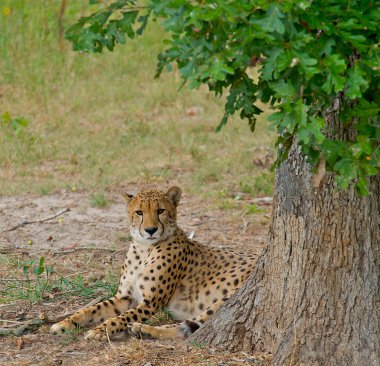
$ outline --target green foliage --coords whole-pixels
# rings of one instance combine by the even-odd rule
[[[73,42],[74,50],[93,52],[101,52],[105,46],[109,51],[113,50],[116,43],[125,44],[126,40],[126,36],[131,39],[142,34],[147,24],[147,22],[150,12],[148,8],[146,14],[138,16],[143,7],[134,7],[137,1],[133,0],[118,0],[105,7],[102,6],[88,17],[83,17],[74,25],[69,28],[66,32],[66,38]],[[90,0],[90,4],[99,4],[99,1]],[[134,27],[135,23],[140,23],[139,27]]]
[[[194,89],[205,83],[218,96],[228,92],[225,113],[217,130],[227,123],[229,116],[237,112],[250,123],[251,130],[255,129],[256,117],[261,111],[256,102],[270,103],[273,110],[270,119],[277,130],[278,163],[285,159],[293,142],[297,141],[314,167],[323,156],[327,169],[336,173],[336,182],[344,189],[354,180],[356,189],[366,195],[367,177],[378,174],[380,157],[379,143],[380,139],[380,95],[378,91],[380,83],[380,50],[379,45],[380,1],[358,1],[326,0],[304,1],[287,0],[281,2],[257,0],[223,1],[150,0],[145,7],[137,7],[135,1],[119,0],[103,5],[99,5],[93,14],[80,20],[68,30],[67,35],[77,50],[100,52],[105,47],[112,50],[115,44],[125,42],[124,34],[131,39],[141,34],[149,16],[159,20],[170,36],[165,42],[166,48],[159,56],[157,76],[165,70],[171,71],[176,63],[184,82]],[[325,126],[325,116],[335,98],[340,98],[339,116],[344,125],[334,130]],[[247,70],[254,60],[261,60],[258,80],[251,79]],[[345,130],[351,127],[357,132],[351,139],[343,138]]]

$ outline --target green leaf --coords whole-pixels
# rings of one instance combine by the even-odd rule
[[[270,83],[271,88],[276,92],[276,96],[282,98],[288,97],[293,97],[297,94],[296,93],[295,89],[290,80],[284,81],[286,80],[281,80],[275,83]]]
[[[332,52],[332,48],[336,45],[336,42],[334,38],[325,38],[327,39],[322,39],[322,45],[321,49],[319,53],[319,56],[332,54],[330,53]]]
[[[355,166],[354,165],[352,160],[348,158],[343,158],[337,162],[334,167],[334,171],[338,172],[346,179],[351,180],[356,178],[357,176],[357,170]]]
[[[261,24],[264,30],[272,32],[275,31],[281,34],[285,33],[285,27],[281,19],[284,18],[284,14],[281,11],[277,5],[271,4],[267,12],[266,16],[261,22]]]
[[[133,11],[128,11],[123,13],[121,19],[118,20],[119,27],[121,31],[125,32],[129,38],[133,39],[135,35],[134,31],[132,27],[134,24],[136,20],[138,15],[138,11],[136,10],[131,10]]]
[[[368,183],[366,179],[362,176],[361,176],[355,184],[355,189],[360,195],[365,196],[369,194],[367,187],[368,187]]]
[[[28,278],[28,274],[30,266],[28,265],[24,265],[23,268],[23,273],[26,278]]]
[[[229,115],[228,113],[225,113],[220,122],[216,128],[216,132],[220,132],[221,130],[227,123]]]
[[[147,26],[149,17],[150,17],[151,11],[149,10],[147,14],[141,16],[137,19],[138,23],[141,23],[141,26],[136,30],[136,34],[139,36],[141,36],[145,30]]]
[[[226,65],[222,59],[218,58],[216,58],[209,69],[208,68],[207,74],[204,73],[204,75],[209,75],[213,80],[225,80],[226,76],[226,74],[233,74],[234,70],[230,67]]]
[[[347,84],[347,90],[345,93],[350,99],[354,99],[361,96],[364,91],[368,88],[368,82],[365,78],[365,74],[363,70],[356,64],[350,69],[349,70],[349,74]]]
[[[317,60],[306,53],[296,53],[296,55],[299,59],[299,63],[301,68],[304,72],[305,74],[307,79],[309,79],[314,75],[319,72],[319,68],[314,66],[316,65],[318,61]]]
[[[324,62],[327,69],[327,78],[326,82],[322,86],[322,90],[323,90],[330,95],[333,89],[336,92],[342,91],[344,87],[345,83],[345,79],[343,73],[346,69],[346,62],[338,55],[327,55]]]
[[[288,68],[292,61],[292,58],[289,50],[275,48],[269,52],[269,57],[264,61],[264,65],[262,69],[262,80],[270,80],[274,78],[276,79],[280,73],[282,71]]]
[[[44,271],[44,263],[45,259],[42,255],[42,257],[40,257],[39,264],[38,266],[34,266],[33,271],[33,272],[36,276],[40,276]]]

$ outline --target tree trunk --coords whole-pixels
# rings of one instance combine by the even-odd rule
[[[269,245],[258,261],[255,269],[243,287],[215,316],[192,336],[201,343],[205,341],[214,347],[232,350],[259,351],[271,352],[274,356],[273,365],[351,365],[380,366],[380,212],[380,176],[372,178],[369,186],[370,196],[360,197],[352,187],[344,191],[334,187],[332,175],[326,174],[319,188],[313,188],[310,169],[297,147],[292,149],[287,160],[277,171],[275,195]],[[344,129],[332,112],[328,125],[336,131]]]

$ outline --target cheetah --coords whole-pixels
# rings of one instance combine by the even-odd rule
[[[123,194],[126,201],[131,235],[133,239],[122,267],[117,295],[107,300],[80,310],[69,317],[51,326],[52,334],[58,334],[74,328],[99,325],[85,333],[85,339],[105,340],[118,334],[126,332],[135,336],[157,338],[185,338],[198,329],[228,299],[239,289],[252,270],[256,259],[254,255],[248,255],[225,249],[215,248],[201,244],[188,238],[183,230],[177,226],[177,207],[180,201],[181,191],[180,187],[172,187],[166,193],[156,189],[145,190],[134,196],[130,194]],[[157,326],[146,325],[147,320],[164,307],[168,310],[174,319],[180,321],[180,323]]]

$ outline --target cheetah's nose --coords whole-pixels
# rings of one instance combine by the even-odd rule
[[[148,234],[153,235],[158,229],[158,227],[147,227],[149,228],[145,228],[145,230]]]

